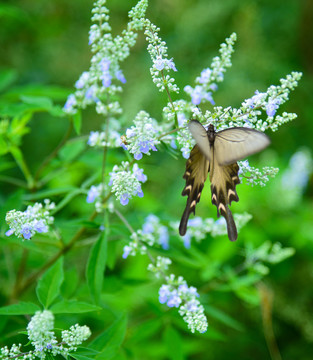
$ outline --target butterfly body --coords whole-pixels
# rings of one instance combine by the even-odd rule
[[[192,150],[189,158],[186,163],[186,170],[183,177],[186,181],[186,185],[182,193],[183,196],[188,195],[187,202],[180,224],[179,229],[180,235],[185,235],[187,228],[188,219],[191,212],[195,213],[196,204],[200,201],[201,193],[209,172],[211,187],[211,198],[212,202],[217,208],[217,217],[221,215],[226,219],[228,236],[231,241],[237,240],[237,229],[231,212],[229,208],[232,201],[240,201],[236,189],[236,185],[240,183],[238,175],[239,168],[237,161],[246,157],[265,148],[270,142],[266,135],[253,129],[243,128],[230,128],[216,133],[212,124],[210,124],[207,131],[196,119],[189,122],[189,129],[197,143]]]

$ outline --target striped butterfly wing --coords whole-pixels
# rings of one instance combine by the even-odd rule
[[[185,235],[187,228],[187,223],[191,212],[195,213],[195,209],[196,205],[200,200],[202,190],[205,182],[207,178],[210,167],[210,164],[197,145],[195,145],[190,154],[190,156],[186,163],[186,169],[183,177],[186,181],[186,184],[182,192],[182,196],[188,196],[186,207],[182,216],[181,221],[179,227],[179,232],[181,236]]]
[[[214,149],[216,154],[216,158],[219,164],[223,165],[227,165],[243,159],[266,148],[270,143],[269,138],[263,133],[259,131],[249,128],[239,127],[237,128],[232,128],[221,131],[215,134]]]
[[[236,162],[232,164],[226,165],[220,165],[217,160],[217,154],[213,149],[213,160],[211,164],[210,174],[211,190],[211,196],[212,202],[217,208],[217,218],[221,215],[225,218],[227,224],[227,228],[228,236],[231,241],[235,241],[237,238],[237,229],[231,212],[228,206],[234,201],[238,202],[239,198],[236,189],[236,185],[240,183],[238,175],[239,167]]]

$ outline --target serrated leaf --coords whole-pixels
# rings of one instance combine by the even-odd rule
[[[40,310],[39,306],[33,303],[29,302],[19,302],[19,303],[6,306],[0,308],[0,314],[3,315],[16,315],[35,314],[35,312]]]
[[[60,293],[60,288],[62,284],[64,278],[63,267],[63,258],[61,258],[49,269],[48,269],[39,281],[36,290],[37,296],[40,302],[46,310],[48,308]]]
[[[101,233],[98,240],[93,246],[90,252],[86,270],[86,274],[87,282],[91,295],[96,303],[98,303],[100,298],[101,291],[103,283],[104,273],[106,265],[107,253],[107,230]]]
[[[50,307],[51,311],[56,314],[65,313],[83,313],[95,311],[100,311],[102,308],[93,304],[86,303],[86,302],[71,300],[65,300],[54,304]]]

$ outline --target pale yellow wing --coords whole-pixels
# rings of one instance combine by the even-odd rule
[[[196,142],[198,146],[202,152],[209,161],[211,161],[211,149],[206,129],[203,127],[201,123],[196,120],[191,120],[188,125],[188,128]]]
[[[232,128],[220,131],[221,132],[216,133],[214,144],[214,149],[218,163],[221,165],[227,165],[243,159],[266,148],[270,143],[269,138],[263,133],[259,131],[249,128],[239,127],[237,128]]]

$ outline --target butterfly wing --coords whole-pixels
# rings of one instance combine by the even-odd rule
[[[188,125],[189,130],[191,133],[202,153],[210,162],[211,160],[211,147],[209,142],[208,135],[206,130],[202,125],[201,123],[196,120],[191,120]]]
[[[239,127],[237,128],[232,128],[220,131],[221,132],[216,133],[214,144],[214,148],[217,160],[220,165],[227,165],[243,159],[266,148],[270,143],[269,138],[263,133],[259,131],[249,128]]]
[[[239,202],[239,198],[236,191],[236,185],[240,183],[238,175],[239,166],[236,162],[232,164],[226,165],[220,165],[217,160],[217,155],[214,148],[213,151],[213,160],[211,164],[210,175],[212,203],[217,207],[217,215],[219,218],[221,214],[225,219],[227,224],[227,228],[228,236],[231,241],[235,241],[237,238],[237,231],[235,223],[231,212],[228,206],[233,201]]]
[[[186,185],[182,192],[182,196],[188,196],[186,207],[182,216],[179,228],[179,232],[181,236],[185,235],[187,228],[187,224],[190,213],[193,212],[195,215],[195,210],[196,204],[200,201],[201,193],[209,171],[210,166],[209,162],[197,145],[195,145],[190,154],[190,156],[186,163],[186,169],[183,177],[186,181]]]

